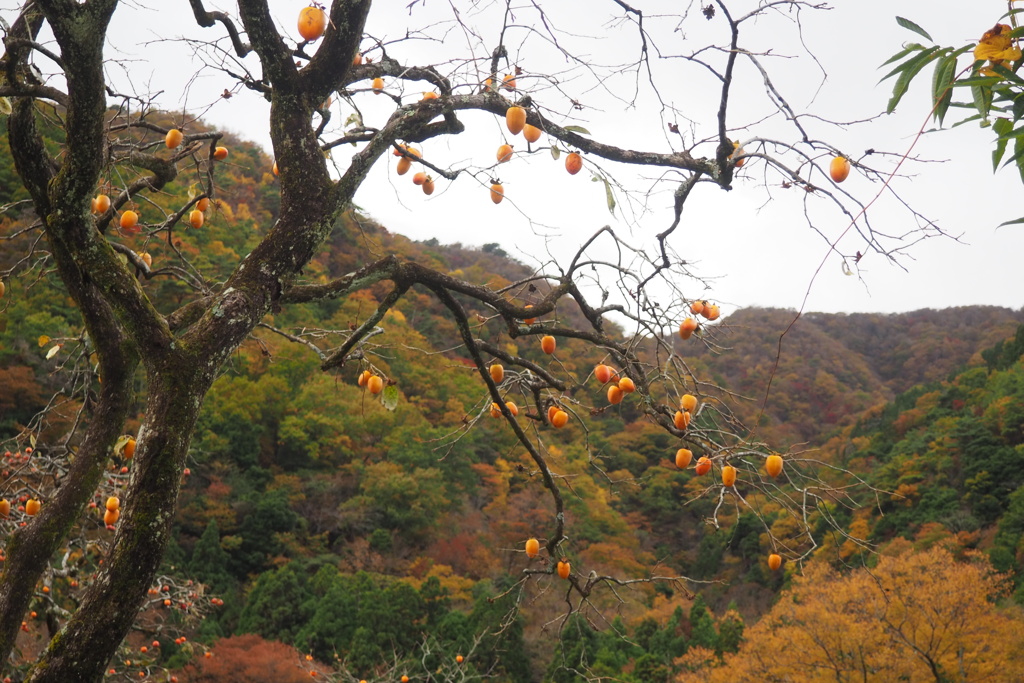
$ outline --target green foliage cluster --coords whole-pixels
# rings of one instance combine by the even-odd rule
[[[972,367],[943,382],[916,387],[861,422],[849,432],[852,443],[859,446],[848,465],[855,470],[868,472],[871,484],[894,494],[881,497],[880,515],[871,520],[871,536],[878,541],[898,536],[928,544],[953,536],[961,546],[986,549],[996,570],[1016,572],[1017,600],[1023,600],[1021,569],[1024,565],[1024,392],[1024,326],[1019,327],[1014,337],[980,354],[987,365]]]

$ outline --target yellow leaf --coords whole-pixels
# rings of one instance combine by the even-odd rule
[[[989,60],[997,63],[1006,60],[1014,61],[1020,59],[1022,55],[1022,51],[1014,45],[1010,35],[1011,27],[1004,24],[997,24],[995,27],[985,33],[974,50],[975,60]]]
[[[50,339],[47,335],[41,335],[38,339],[38,345],[41,349],[44,346],[49,343]]]

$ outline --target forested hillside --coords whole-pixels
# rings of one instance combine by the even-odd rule
[[[629,682],[664,681],[737,650],[747,623],[765,613],[793,573],[769,571],[767,523],[776,537],[792,539],[786,560],[820,555],[837,563],[873,563],[868,547],[829,531],[824,515],[875,546],[900,535],[923,548],[945,540],[986,551],[999,571],[1020,570],[1024,529],[1024,389],[1022,312],[986,307],[889,315],[805,314],[776,349],[794,311],[744,309],[707,329],[712,344],[693,344],[685,361],[703,378],[700,401],[723,406],[799,468],[803,459],[829,462],[837,488],[865,480],[871,486],[823,500],[810,543],[779,511],[792,489],[780,482],[778,500],[755,495],[715,513],[716,498],[699,498],[707,479],[673,465],[678,440],[646,421],[634,401],[608,407],[592,368],[608,359],[578,339],[562,339],[554,362],[533,345],[492,337],[504,351],[543,367],[552,362],[587,384],[573,395],[572,428],[544,433],[547,450],[564,480],[572,562],[590,571],[689,577],[697,582],[625,585],[618,596],[595,596],[590,608],[568,620],[557,578],[523,584],[523,571],[533,566],[520,548],[552,514],[533,467],[505,422],[490,415],[491,402],[438,299],[416,291],[389,310],[365,361],[328,375],[306,341],[328,342],[364,319],[388,292],[382,284],[343,300],[325,300],[276,312],[235,355],[204,401],[163,577],[113,671],[122,677],[178,668],[194,680],[218,680],[249,665],[263,639],[283,642],[314,671],[336,667],[388,681],[414,670],[447,671],[458,654],[461,673],[517,682],[574,680],[561,665],[579,663]],[[50,448],[75,423],[92,361],[77,312],[41,269],[38,278],[9,284],[0,319],[0,429],[5,457],[3,483],[34,482]],[[263,236],[280,209],[271,160],[258,150],[235,141],[217,177],[218,193],[202,228],[177,231],[170,243],[123,234],[121,242],[153,259],[154,302],[169,309],[182,295],[180,281],[160,275],[178,250],[216,279]],[[367,258],[396,254],[498,288],[531,275],[499,248],[411,242],[355,212],[337,223],[326,248],[304,274],[315,282],[351,273]],[[98,545],[111,528],[99,522],[104,500],[98,499],[75,541],[57,561],[18,642],[28,662],[98,567]],[[394,383],[382,403],[356,383],[368,363]],[[528,425],[544,425],[516,377],[504,386]],[[0,179],[12,200],[20,198],[0,135]],[[130,463],[122,452],[109,469],[109,486],[121,487]],[[194,191],[187,179],[166,186],[166,208]],[[0,227],[4,235],[36,229],[29,211]],[[488,309],[469,309],[486,339]],[[0,271],[20,256],[3,251]],[[525,302],[544,294],[522,287]]]

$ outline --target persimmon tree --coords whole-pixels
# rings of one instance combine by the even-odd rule
[[[938,231],[932,222],[896,238],[874,230],[861,201],[829,179],[828,164],[837,155],[853,159],[854,172],[884,180],[889,172],[817,138],[820,120],[796,111],[771,76],[771,51],[747,47],[746,34],[768,18],[799,25],[801,14],[819,6],[799,0],[748,3],[714,0],[696,11],[673,15],[615,0],[599,7],[623,27],[630,55],[624,65],[602,65],[574,53],[572,36],[537,5],[505,6],[493,25],[474,26],[463,12],[421,31],[448,50],[447,31],[465,36],[469,48],[418,65],[414,43],[364,35],[370,0],[334,0],[326,10],[325,34],[313,41],[289,36],[297,12],[276,16],[267,0],[239,0],[236,14],[207,10],[202,0],[189,0],[195,25],[187,44],[205,44],[229,94],[246,89],[270,102],[269,128],[280,192],[280,213],[247,255],[221,274],[178,249],[180,231],[201,226],[206,200],[217,200],[216,167],[225,157],[219,132],[155,124],[144,93],[118,93],[107,84],[116,0],[34,0],[24,3],[6,31],[2,86],[11,153],[36,221],[10,240],[29,255],[3,274],[4,279],[57,276],[82,316],[82,332],[66,344],[79,350],[79,410],[65,438],[32,446],[54,460],[52,476],[31,486],[44,499],[40,513],[10,531],[0,584],[0,654],[6,662],[34,588],[104,480],[112,458],[124,458],[126,420],[135,409],[137,373],[144,376],[144,415],[121,497],[120,516],[101,569],[29,673],[29,681],[98,680],[146,599],[165,549],[192,437],[204,398],[236,349],[262,325],[316,353],[325,373],[355,367],[377,376],[372,343],[393,305],[416,291],[440,302],[454,323],[455,344],[480,375],[481,411],[463,421],[467,430],[492,402],[525,451],[555,510],[542,537],[546,563],[524,570],[524,581],[558,576],[567,535],[564,498],[573,490],[544,444],[549,422],[581,430],[609,408],[603,398],[591,404],[579,391],[588,378],[511,352],[494,338],[575,340],[601,349],[645,417],[697,453],[676,462],[705,478],[692,496],[711,500],[711,524],[730,510],[759,513],[768,505],[792,520],[788,537],[771,536],[772,549],[798,561],[817,546],[807,520],[822,503],[843,504],[845,494],[813,460],[791,457],[778,481],[760,471],[770,451],[733,419],[715,387],[690,373],[681,343],[714,343],[717,308],[708,305],[701,323],[691,311],[706,297],[673,242],[695,190],[731,190],[740,167],[756,175],[764,192],[799,191],[806,222],[848,263],[869,251],[893,259],[914,240]],[[515,106],[525,109],[525,123],[546,136],[541,156],[573,153],[571,171],[582,163],[605,185],[610,209],[616,196],[640,206],[661,202],[663,222],[636,219],[632,238],[598,225],[565,263],[550,263],[508,288],[491,288],[394,255],[367,258],[354,273],[323,283],[304,277],[304,269],[355,204],[375,201],[358,193],[374,166],[392,161],[423,168],[422,188],[474,183],[491,190],[494,163],[452,162],[445,154],[443,140],[473,133],[470,122],[485,114],[502,121]],[[527,36],[538,36],[598,83],[618,70],[633,74],[636,89],[656,99],[665,128],[662,151],[638,151],[614,137],[603,141],[574,123],[583,107],[570,79],[541,71],[518,75],[510,47]],[[317,336],[273,328],[267,317],[280,308],[354,295],[373,286],[385,288],[375,308],[358,325]],[[684,581],[672,572],[615,577],[573,565],[564,584],[569,611],[588,605],[596,591],[661,580]],[[714,86],[699,113],[669,104],[676,97],[660,68],[664,65],[705,75]],[[760,84],[759,111],[780,123],[762,138],[736,91],[739,74]],[[175,258],[171,263],[152,264],[132,247],[138,233],[166,241]],[[691,25],[712,27],[716,35],[699,50],[667,42]],[[184,176],[194,181],[194,193],[178,206],[161,205],[161,190]],[[631,168],[643,169],[666,194],[639,191],[616,176]],[[169,278],[181,286],[173,310],[158,309],[152,287]],[[400,376],[365,382],[393,407]],[[366,98],[387,98],[395,107],[378,121],[362,111]],[[326,104],[337,95],[349,116],[340,126]],[[527,398],[517,415],[506,401],[513,389]],[[351,145],[355,151],[342,164],[328,154]],[[724,467],[739,477],[735,486],[719,483]],[[55,153],[44,133],[56,130],[60,149]],[[612,322],[629,327],[632,337],[619,335]],[[449,444],[447,457],[458,457],[458,439]],[[488,369],[496,361],[506,369],[502,377]],[[822,215],[830,215],[837,229],[823,227]],[[39,432],[29,429],[19,438],[22,445]],[[184,2],[158,10],[181,13]],[[573,116],[555,113],[567,103]]]

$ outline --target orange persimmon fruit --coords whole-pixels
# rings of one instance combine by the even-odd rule
[[[624,395],[622,391],[617,384],[613,384],[608,387],[607,396],[608,402],[614,405],[622,402]]]
[[[782,564],[782,557],[775,553],[771,553],[768,558],[768,565],[771,570],[774,571],[778,570]]]
[[[689,339],[698,327],[698,323],[694,318],[688,317],[681,322],[679,329],[679,335],[683,340]]]
[[[198,229],[203,226],[205,219],[203,212],[197,209],[195,209],[190,212],[189,219],[189,223],[193,229]]]
[[[121,215],[119,222],[120,227],[124,230],[129,231],[135,231],[138,225],[139,217],[135,211],[129,210],[125,210]]]
[[[831,160],[829,172],[833,182],[840,183],[847,179],[850,173],[851,167],[849,160],[842,156],[837,156]]]
[[[540,550],[540,546],[539,541],[535,538],[531,538],[526,541],[525,546],[525,551],[528,557],[532,559],[538,556]]]
[[[490,198],[494,204],[499,204],[503,200],[504,196],[504,191],[503,186],[499,183],[493,183],[490,187]]]
[[[691,450],[685,448],[681,448],[676,451],[675,462],[676,466],[680,469],[686,469],[692,460],[693,454]]]
[[[513,106],[506,111],[506,124],[508,129],[513,135],[517,135],[523,130],[526,123],[527,112],[523,107]]]
[[[710,471],[712,467],[712,463],[710,459],[705,456],[701,456],[703,457],[699,458],[695,467],[695,471],[697,475],[702,475],[706,474]]]
[[[781,456],[777,454],[772,454],[767,457],[765,464],[765,468],[767,472],[771,477],[776,478],[781,474],[783,467],[783,460]]]
[[[565,168],[570,175],[576,175],[582,168],[582,158],[577,152],[572,152],[566,156],[565,163]]]
[[[228,148],[221,146],[216,147],[213,155],[215,160],[223,160],[227,157],[229,152]]]
[[[499,146],[496,154],[497,162],[502,163],[509,161],[513,155],[513,149],[511,145],[503,144]]]
[[[621,390],[625,393],[631,393],[635,391],[635,384],[631,378],[624,377],[619,380],[618,385]]]
[[[371,394],[379,394],[383,390],[384,386],[382,378],[376,375],[371,375],[367,380],[367,387]]]
[[[694,412],[698,404],[697,398],[691,394],[684,394],[680,400],[680,406],[681,410],[692,413]]]
[[[556,428],[563,428],[567,424],[569,417],[566,411],[558,409],[551,416],[551,424]]]
[[[183,134],[181,130],[175,128],[168,131],[165,137],[165,144],[168,149],[173,149],[178,147],[183,140]]]
[[[727,465],[722,468],[721,476],[723,485],[727,487],[731,487],[735,485],[737,472],[734,466]]]
[[[327,15],[321,8],[314,6],[309,6],[302,9],[299,14],[297,25],[298,31],[304,40],[308,42],[315,41],[322,37],[326,29],[327,23]]]
[[[550,335],[545,335],[541,340],[541,348],[544,353],[550,355],[555,351],[556,347],[556,338]]]
[[[566,560],[560,560],[557,565],[557,572],[559,576],[563,579],[568,579],[570,575],[571,571],[571,567],[570,563]]]
[[[94,210],[97,213],[105,213],[110,207],[111,201],[108,195],[102,193],[97,195],[95,199]]]
[[[495,383],[499,383],[503,381],[504,375],[504,369],[502,365],[498,363],[493,363],[489,368],[489,373],[492,379]]]
[[[537,142],[540,138],[542,133],[541,129],[530,124],[526,124],[523,129],[523,135],[526,140],[531,143]]]

